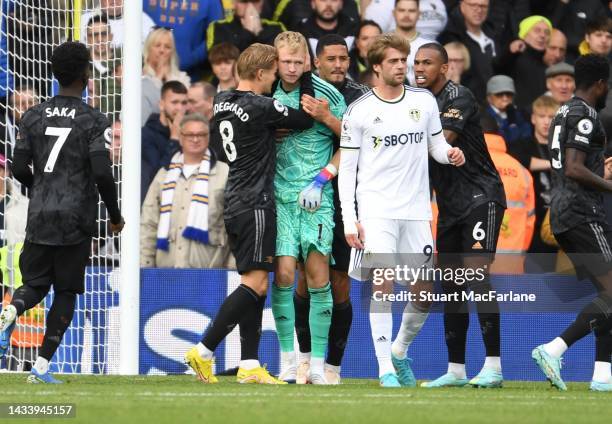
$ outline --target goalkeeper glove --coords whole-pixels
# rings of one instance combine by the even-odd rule
[[[338,171],[334,165],[330,163],[324,168],[320,172],[306,188],[301,191],[298,198],[298,202],[301,207],[306,210],[312,212],[316,211],[320,207],[322,198],[322,191],[325,184],[335,177]]]

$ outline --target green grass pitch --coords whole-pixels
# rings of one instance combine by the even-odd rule
[[[569,391],[561,392],[551,388],[548,383],[518,382],[506,382],[504,389],[486,389],[460,388],[435,390],[423,389],[381,389],[375,380],[344,380],[341,386],[282,386],[238,385],[231,377],[222,377],[218,385],[206,385],[196,381],[194,376],[80,376],[57,375],[67,383],[60,386],[25,384],[26,374],[0,374],[1,403],[75,403],[77,418],[65,419],[0,419],[2,423],[52,422],[117,424],[121,423],[140,424],[193,422],[201,424],[212,423],[232,424],[250,422],[262,423],[314,424],[331,422],[336,423],[435,423],[458,422],[467,424],[478,423],[612,423],[612,393],[590,393],[587,383],[568,383]]]

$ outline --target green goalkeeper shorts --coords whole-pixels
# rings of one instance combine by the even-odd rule
[[[278,202],[277,207],[277,229],[276,256],[292,256],[299,260],[305,261],[312,250],[316,251],[323,255],[330,255],[332,250],[334,222],[334,211],[332,207],[322,207],[313,213],[302,209],[297,202],[282,203]]]

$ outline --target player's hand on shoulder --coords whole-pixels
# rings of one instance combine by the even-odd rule
[[[355,227],[357,232],[345,233],[346,240],[350,247],[357,249],[364,249],[365,236],[364,231],[362,226],[359,222],[355,222]]]
[[[460,148],[456,147],[453,147],[447,151],[449,152],[447,153],[450,164],[457,167],[461,166],[465,164],[465,158],[464,154]]]
[[[317,99],[305,94],[301,99],[301,104],[304,111],[318,121],[321,122],[325,121],[329,117],[330,111],[329,106],[329,102],[325,99]]]
[[[305,188],[299,193],[298,200],[299,205],[304,209],[310,212],[314,212],[320,208],[322,199],[322,186],[316,183],[317,182],[312,182]]]
[[[114,225],[111,221],[110,228],[113,234],[117,234],[121,232],[124,227],[125,223],[124,219],[122,216],[121,219],[119,223],[115,224]]]

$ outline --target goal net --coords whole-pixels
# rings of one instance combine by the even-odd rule
[[[122,11],[114,7],[110,10],[100,9],[99,0],[0,0],[0,129],[2,136],[0,148],[0,189],[2,196],[0,204],[0,259],[3,303],[10,302],[12,292],[23,284],[18,264],[25,235],[28,200],[26,190],[10,175],[9,168],[21,116],[28,108],[57,94],[58,85],[52,76],[50,61],[53,48],[67,40],[77,40],[87,44],[92,56],[91,77],[82,99],[106,115],[112,123],[113,137],[111,152],[114,175],[121,195],[122,168],[121,163],[121,63],[122,51],[120,40],[113,40],[113,26],[117,25]],[[117,373],[119,364],[119,291],[120,239],[109,231],[109,221],[104,204],[98,201],[98,230],[93,239],[90,262],[85,279],[86,294],[77,297],[77,305],[73,320],[51,364],[51,371],[66,373]],[[36,358],[43,338],[46,313],[53,297],[52,291],[42,303],[19,318],[6,356],[0,364],[1,370],[28,371]]]

